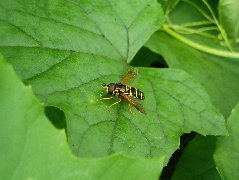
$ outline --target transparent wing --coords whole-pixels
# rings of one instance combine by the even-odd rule
[[[126,74],[125,74],[120,83],[123,84],[125,84],[127,82],[132,81],[136,78],[138,71],[136,68],[134,68],[131,70]]]
[[[145,114],[147,114],[142,104],[141,104],[139,99],[135,97],[126,95],[125,94],[121,94],[122,98],[127,101],[138,110],[142,113]]]

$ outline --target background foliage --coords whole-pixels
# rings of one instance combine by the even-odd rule
[[[162,172],[161,179],[194,179],[237,179],[237,165],[234,161],[238,156],[236,136],[238,132],[236,126],[238,106],[231,112],[238,102],[239,72],[238,32],[239,28],[239,13],[235,10],[239,5],[238,1],[222,0],[213,2],[204,0],[171,0],[165,1],[146,0],[128,1],[100,0],[95,2],[87,0],[79,1],[48,0],[34,1],[12,1],[2,0],[0,4],[0,51],[3,56],[0,60],[0,107],[1,141],[2,145],[0,158],[2,163],[0,169],[2,178],[7,179],[45,178],[64,179],[74,178],[95,179],[158,179]],[[130,84],[144,91],[146,98],[142,102],[147,112],[146,116],[134,109],[134,116],[128,110],[126,101],[111,109],[107,108],[113,101],[96,102],[105,94],[100,86],[101,82],[119,82],[123,75],[133,67],[138,67],[139,73],[136,80]],[[194,136],[187,146],[189,139],[181,139],[181,157],[174,153],[179,147],[181,135],[192,131],[202,134]],[[165,68],[155,68],[156,65]]]

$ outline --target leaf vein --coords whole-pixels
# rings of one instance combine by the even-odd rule
[[[160,119],[160,116],[159,111],[160,113],[158,106],[156,98],[156,92],[153,85],[152,81],[149,79],[147,79],[150,84],[152,91],[155,102],[155,104],[157,119],[158,119],[161,130],[162,133],[164,138],[162,139],[164,139],[164,143],[166,143],[166,138],[167,140],[166,136],[167,137],[164,130],[163,125]],[[145,77],[147,77],[146,75]]]
[[[68,0],[65,1],[69,2],[78,7],[82,10],[84,11],[84,12],[87,16],[90,21],[96,25],[101,34],[103,38],[105,38],[108,42],[113,48],[114,49],[116,50],[123,60],[123,56],[124,57],[118,49],[114,46],[113,42],[110,41],[110,38],[109,40],[101,29],[99,25],[98,26],[97,21],[93,20],[88,14],[87,12],[81,5]]]
[[[63,93],[67,91],[69,91],[73,89],[80,88],[82,86],[89,84],[102,78],[114,75],[119,75],[117,74],[106,74],[108,75],[103,75],[99,77],[86,82],[84,82],[80,84],[79,84],[76,86],[71,87],[66,89],[59,90],[55,90],[49,93],[43,95],[45,96],[49,96],[55,93]]]
[[[33,40],[35,41],[38,46],[42,46],[41,42],[30,34],[29,34],[21,28],[20,27],[5,20],[1,19],[0,20],[1,21],[8,24],[17,29],[24,34],[29,37]]]
[[[104,123],[108,123],[113,122],[114,124],[114,121],[112,120],[104,120],[106,121],[102,121],[92,124],[90,124],[88,128],[82,133],[81,138],[79,141],[79,144],[77,150],[78,148],[77,153],[79,155],[80,155],[79,152],[80,154],[80,149],[82,145],[83,140],[86,138],[87,137],[85,137],[87,133],[92,127],[97,126],[100,124]]]
[[[128,121],[132,124],[134,128],[140,132],[146,140],[149,146],[149,156],[152,157],[152,145],[150,140],[147,136],[146,133],[145,133],[134,123],[127,117],[124,115],[123,115],[127,120],[128,118]]]

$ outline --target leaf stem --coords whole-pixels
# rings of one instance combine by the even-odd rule
[[[186,23],[181,24],[182,27],[192,27],[206,25],[208,25],[215,24],[209,21],[205,20],[206,21],[198,21],[194,22]]]
[[[213,30],[218,31],[217,27],[214,26],[210,27],[204,27],[197,29],[195,29],[189,28],[185,26],[183,27],[184,26],[174,25],[168,25],[168,26],[176,31],[181,33],[184,34],[198,34],[203,36],[209,38],[217,40],[219,39],[215,36],[211,34],[204,32],[207,31],[211,31]]]
[[[226,51],[220,50],[205,46],[202,45],[194,42],[182,36],[174,31],[170,29],[168,25],[165,25],[161,28],[170,35],[177,39],[178,40],[194,48],[203,52],[211,54],[217,56],[231,58],[239,59],[239,53],[237,53]]]

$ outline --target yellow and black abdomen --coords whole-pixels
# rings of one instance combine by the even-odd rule
[[[141,100],[142,100],[146,97],[144,97],[144,93],[138,89],[133,87],[129,86],[126,85],[126,89],[125,87],[126,90],[124,94],[128,95],[129,96],[133,96]]]

